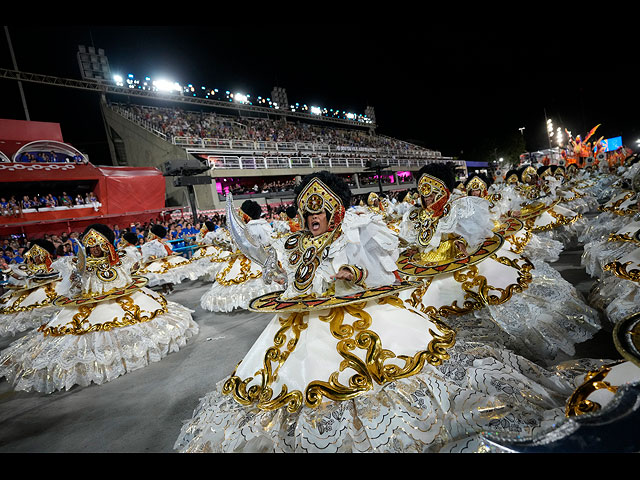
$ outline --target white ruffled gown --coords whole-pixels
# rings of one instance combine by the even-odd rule
[[[12,270],[21,279],[17,280],[10,276],[9,285],[16,286],[3,294],[0,298],[0,336],[7,336],[16,334],[32,328],[36,328],[48,322],[60,309],[52,303],[58,295],[66,294],[70,286],[69,278],[73,268],[71,261],[73,257],[65,256],[54,260],[51,264],[51,269],[59,274],[58,278],[45,284],[39,284],[33,281],[19,265],[11,265]]]
[[[623,227],[631,221],[640,219],[640,215],[637,210],[638,195],[631,190],[622,190],[616,194],[600,208],[601,212],[596,216],[590,220],[579,238],[582,243],[586,245],[591,242],[597,242],[607,238],[609,234]]]
[[[505,242],[499,249],[479,262],[452,273],[438,274],[427,279],[421,291],[403,292],[400,297],[422,311],[435,311],[447,317],[447,322],[460,333],[485,342],[493,339],[516,353],[542,365],[549,365],[575,353],[575,345],[591,338],[601,327],[599,313],[587,304],[576,289],[544,261],[528,258],[511,250],[509,242]],[[486,239],[491,237],[493,224],[486,200],[475,197],[463,197],[450,203],[450,213],[439,221],[432,239],[432,248],[437,248],[441,235],[454,234],[463,237],[468,243],[468,253],[472,252]],[[411,236],[411,225],[403,224],[401,231],[410,243],[415,242]]]
[[[565,400],[575,387],[576,379],[594,364],[589,362],[547,371],[527,360],[501,348],[464,339],[455,339],[454,333],[443,323],[409,307],[395,295],[353,304],[306,312],[278,312],[230,377],[201,399],[191,419],[183,425],[174,447],[181,452],[432,452],[449,442],[485,430],[532,432],[561,417]],[[358,265],[368,269],[366,283],[369,288],[380,286],[376,281],[392,282],[398,253],[396,238],[378,215],[348,211],[342,224],[343,234],[329,246],[327,254],[318,265],[308,293],[322,295],[330,285],[330,278],[342,264]],[[299,294],[292,286],[296,276],[285,256],[279,258],[289,277],[288,291]],[[334,294],[344,295],[357,290],[349,284],[337,280]]]
[[[529,259],[535,259],[546,262],[556,262],[564,249],[564,244],[558,240],[547,237],[543,237],[533,232],[531,226],[524,224],[522,229],[516,233],[505,237],[505,241],[509,244],[509,250],[514,253],[522,254]],[[493,201],[493,206],[490,210],[494,224],[498,225],[503,221],[507,220],[512,214],[520,209],[522,199],[511,185],[503,184],[495,187],[495,193],[499,193],[499,199]]]
[[[640,229],[640,221],[633,221],[613,234],[605,240],[590,243],[586,246],[583,261],[588,272],[598,280],[591,292],[589,298],[591,304],[603,310],[611,323],[615,324],[640,310],[640,238],[638,233]]]
[[[231,250],[232,246],[228,237],[226,230],[219,227],[216,231],[208,232],[204,235],[198,234],[195,241],[201,246],[194,251],[193,255],[190,260],[193,265],[197,265],[198,270],[202,271],[202,278],[209,280],[213,280],[218,273],[223,269],[232,254]]]
[[[200,303],[202,308],[207,311],[228,313],[236,309],[246,309],[251,300],[262,295],[281,289],[281,286],[274,282],[267,284],[262,280],[262,267],[245,256],[239,250],[235,250],[229,255],[215,276],[215,281],[201,299]],[[248,221],[247,227],[253,236],[265,245],[270,244],[274,239],[274,233],[270,225],[263,219]]]
[[[189,339],[197,335],[199,328],[191,315],[192,311],[175,302],[167,301],[162,295],[147,288],[127,289],[134,281],[129,271],[137,259],[132,255],[123,255],[120,265],[115,266],[117,277],[112,282],[105,282],[90,272],[85,272],[82,279],[81,297],[106,295],[109,299],[77,305],[72,302],[60,310],[47,324],[29,332],[12,343],[0,353],[0,377],[5,377],[15,390],[49,393],[60,390],[67,390],[76,385],[87,386],[93,382],[99,385],[158,361],[183,347]]]
[[[207,273],[207,269],[204,265],[192,262],[188,259],[180,255],[173,253],[171,247],[157,239],[145,243],[141,246],[142,262],[142,266],[138,273],[147,277],[149,280],[148,287],[154,287],[169,284],[178,284],[185,280],[196,280]]]

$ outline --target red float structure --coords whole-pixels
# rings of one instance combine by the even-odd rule
[[[158,168],[99,166],[91,164],[81,152],[63,142],[59,124],[51,123],[0,119],[0,196],[8,200],[12,195],[19,201],[26,195],[70,192],[92,193],[98,200],[92,204],[23,209],[17,213],[0,217],[0,236],[23,234],[29,237],[42,235],[46,233],[55,234],[83,230],[86,226],[97,222],[124,226],[134,222],[146,222],[162,216],[165,210],[165,178]]]

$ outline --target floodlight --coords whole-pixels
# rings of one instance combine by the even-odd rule
[[[247,101],[247,96],[243,94],[239,93],[236,93],[234,97],[234,100],[240,103],[246,103]]]
[[[153,80],[153,85],[160,91],[170,92],[173,91],[179,91],[183,88],[176,82],[171,83],[170,81],[164,80],[155,80],[154,82]]]

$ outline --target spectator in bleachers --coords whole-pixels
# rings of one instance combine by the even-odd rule
[[[396,139],[371,134],[363,130],[321,126],[281,119],[223,117],[205,112],[193,112],[176,109],[135,105],[119,106],[129,111],[132,115],[149,124],[155,129],[171,137],[190,137],[197,141],[207,138],[217,139],[248,140],[260,142],[308,142],[347,148],[367,149],[388,148],[402,151],[423,150],[419,147]]]
[[[3,216],[10,216],[12,213],[10,209],[10,205],[8,201],[3,197],[1,197],[0,200],[0,214]]]
[[[73,199],[65,192],[63,192],[61,196],[61,205],[68,207],[71,207],[73,204]]]

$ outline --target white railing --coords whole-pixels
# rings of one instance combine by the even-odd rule
[[[253,156],[239,156],[229,155],[215,156],[211,155],[207,161],[213,170],[244,169],[253,169],[260,170],[265,169],[318,168],[366,168],[366,158],[326,157],[301,157],[281,156],[275,157]],[[389,168],[396,167],[401,168],[420,167],[428,163],[442,160],[426,159],[421,160],[409,158],[399,158],[391,159],[387,158],[380,161],[383,168]],[[452,161],[457,164],[464,165],[464,161]]]

